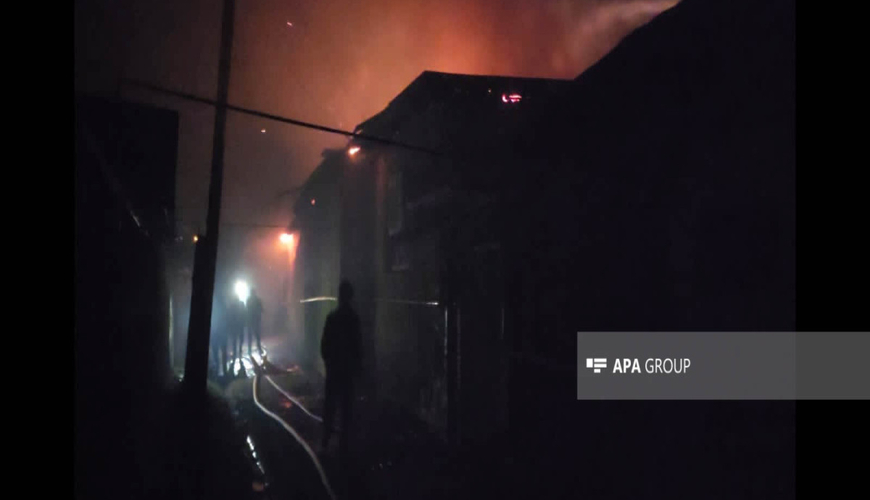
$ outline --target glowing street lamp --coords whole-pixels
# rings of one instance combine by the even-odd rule
[[[354,146],[348,149],[348,154],[352,157],[356,155],[360,150],[361,148],[358,146]]]
[[[294,239],[292,234],[287,233],[283,233],[279,238],[281,243],[282,243],[286,245],[292,245]]]
[[[240,280],[235,283],[234,291],[241,302],[246,303],[247,300],[250,294],[250,289],[247,283],[242,280]]]

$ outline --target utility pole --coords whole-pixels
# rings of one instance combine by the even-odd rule
[[[235,0],[224,0],[218,79],[218,88],[213,143],[213,153],[209,192],[206,234],[198,240],[194,263],[193,284],[184,380],[185,387],[193,394],[205,395],[207,377],[212,306],[213,300],[218,243],[224,159],[227,105],[233,33]]]

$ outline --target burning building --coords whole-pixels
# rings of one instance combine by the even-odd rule
[[[366,345],[365,351],[370,385],[418,413],[444,432],[459,433],[450,423],[465,422],[471,429],[467,435],[481,435],[485,428],[505,427],[508,349],[504,332],[503,273],[502,245],[510,230],[500,214],[498,201],[504,174],[517,167],[510,148],[532,106],[546,106],[570,87],[569,81],[472,76],[425,72],[389,104],[384,111],[356,127],[359,136],[385,138],[415,146],[406,149],[369,140],[354,140],[343,150],[329,151],[307,184],[295,211],[300,237],[300,267],[305,276],[305,321],[310,350],[314,354],[324,318],[332,306],[339,277],[348,279],[355,285]],[[459,388],[472,395],[463,400]],[[504,389],[501,393],[490,391],[491,386]],[[461,408],[464,416],[451,414]]]
[[[757,3],[686,0],[625,39],[616,49],[573,81],[470,76],[425,72],[380,113],[358,126],[346,150],[328,152],[297,207],[301,261],[309,301],[305,328],[315,346],[325,313],[312,304],[329,304],[341,276],[355,284],[365,339],[369,382],[383,394],[413,409],[458,442],[481,439],[515,424],[547,427],[545,415],[558,419],[558,402],[575,398],[577,331],[748,330],[794,330],[794,7],[786,2]],[[359,137],[376,137],[410,146],[399,147]]]

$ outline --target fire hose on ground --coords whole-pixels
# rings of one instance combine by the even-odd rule
[[[294,438],[303,448],[311,459],[319,474],[321,481],[329,496],[332,500],[336,500],[336,497],[324,470],[319,460],[314,452],[301,436],[284,420],[281,417],[270,411],[260,402],[257,392],[258,382],[260,374],[254,373],[252,392],[254,401],[257,407],[265,414],[277,422],[294,437]],[[294,398],[289,395],[274,382],[268,375],[264,375],[269,382],[284,396],[299,406],[306,414],[320,422],[322,422],[321,418],[311,413]]]

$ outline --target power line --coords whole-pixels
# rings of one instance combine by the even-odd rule
[[[426,148],[415,146],[377,137],[360,134],[303,121],[271,114],[227,104],[226,108],[230,110],[298,126],[335,134],[361,139],[425,153],[436,156],[441,156],[441,154]],[[130,84],[157,92],[211,105],[216,106],[217,102],[213,100],[186,93],[163,88],[155,85],[123,77],[122,81]]]

